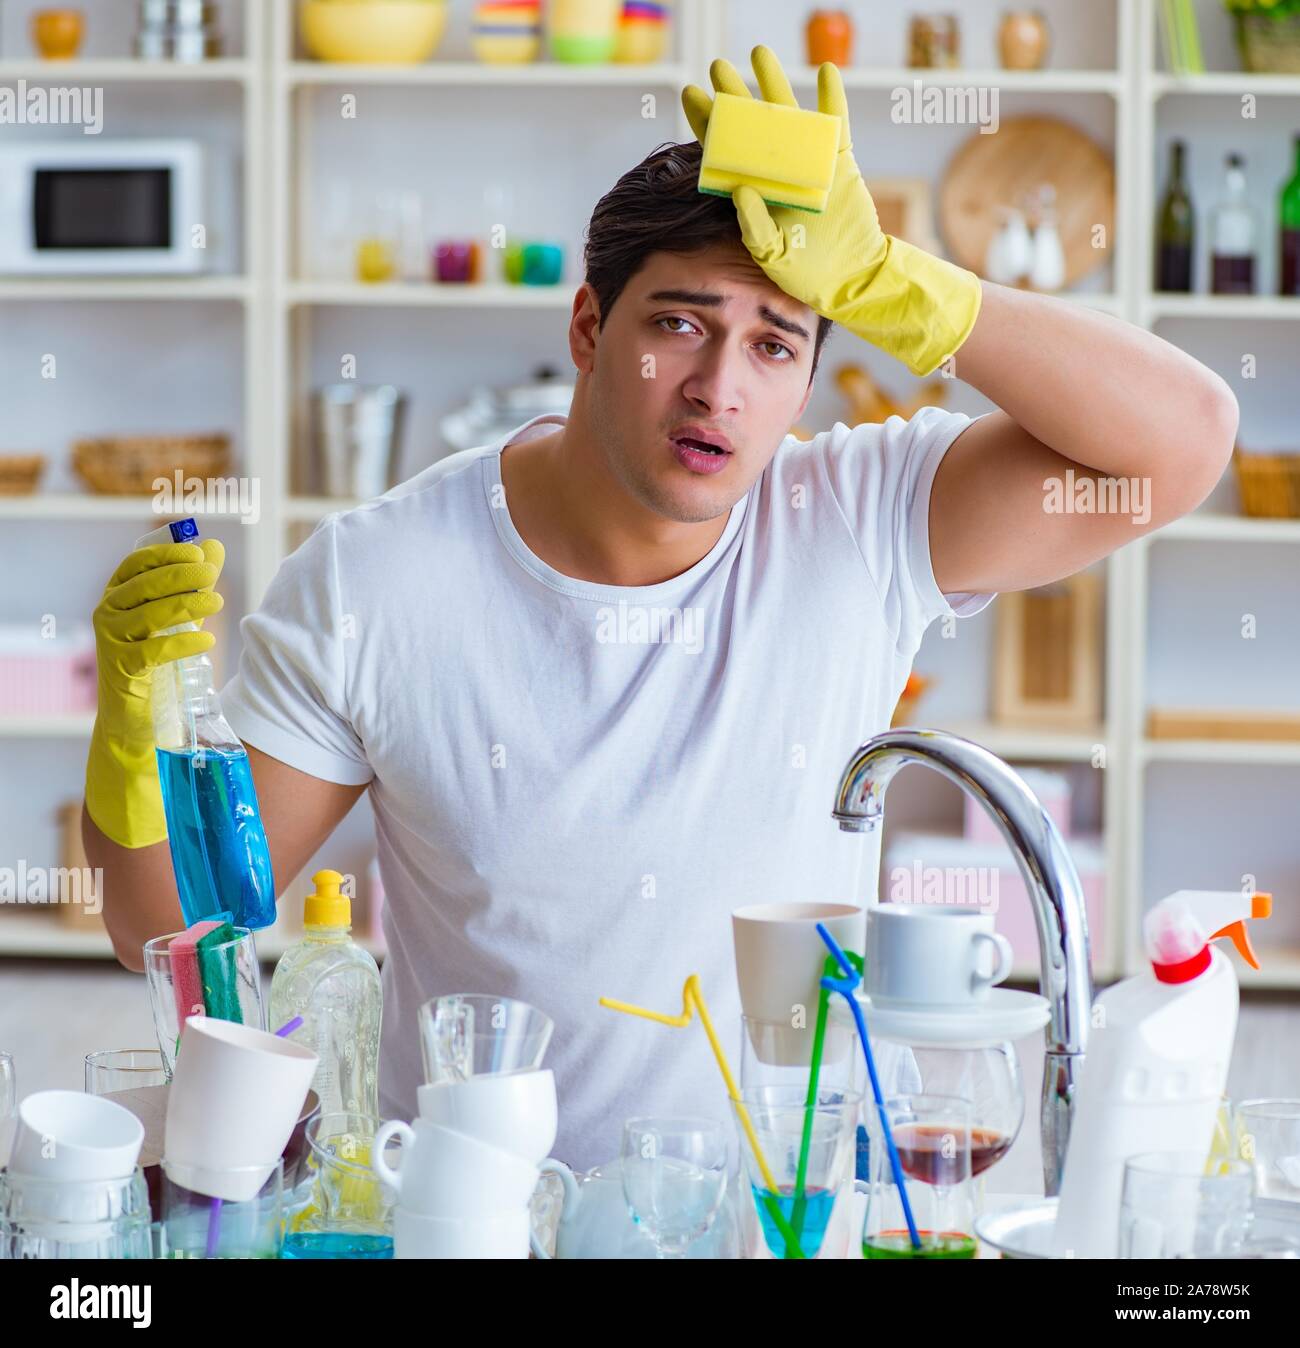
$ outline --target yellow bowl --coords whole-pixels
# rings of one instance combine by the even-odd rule
[[[321,61],[373,64],[417,64],[431,58],[446,30],[448,15],[447,0],[307,0],[300,8],[300,33],[310,54]]]

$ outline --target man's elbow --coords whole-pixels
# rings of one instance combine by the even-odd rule
[[[1238,400],[1230,387],[1218,374],[1207,370],[1190,397],[1192,403],[1185,433],[1178,444],[1172,447],[1163,489],[1166,522],[1180,517],[1199,507],[1219,483],[1231,462],[1237,439],[1240,417]]]

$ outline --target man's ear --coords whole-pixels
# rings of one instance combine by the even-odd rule
[[[584,281],[575,294],[569,334],[571,356],[579,373],[590,373],[594,365],[595,349],[598,340],[600,321],[600,304],[594,288]]]

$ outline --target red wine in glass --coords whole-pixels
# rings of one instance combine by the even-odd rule
[[[941,1124],[903,1124],[894,1127],[894,1141],[902,1167],[908,1175],[925,1183],[938,1186],[950,1186],[979,1175],[996,1163],[1010,1148],[1013,1137],[993,1129],[979,1126],[970,1128],[970,1174],[965,1173],[965,1153],[963,1147],[953,1148],[953,1139],[959,1136],[957,1128]]]

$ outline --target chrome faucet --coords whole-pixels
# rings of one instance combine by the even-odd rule
[[[919,763],[938,771],[980,802],[995,821],[1016,858],[1032,904],[1040,950],[1040,991],[1050,1002],[1041,1108],[1041,1130],[1045,1195],[1057,1195],[1068,1142],[1076,1083],[1082,1067],[1093,998],[1085,909],[1078,873],[1055,825],[1019,775],[990,751],[968,740],[937,730],[901,729],[881,733],[860,746],[850,758],[839,782],[833,815],[845,832],[868,832],[883,821],[884,796],[897,770],[910,763]]]

